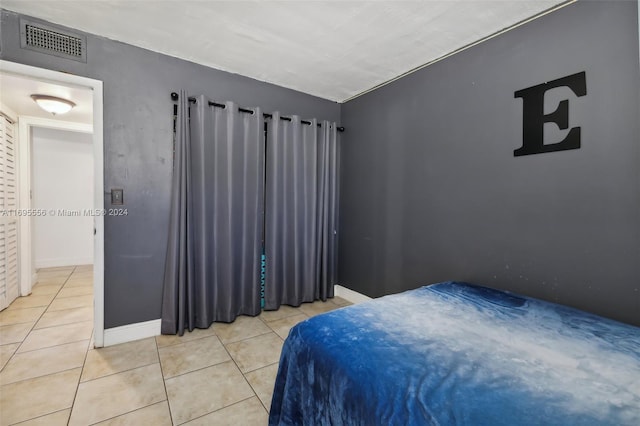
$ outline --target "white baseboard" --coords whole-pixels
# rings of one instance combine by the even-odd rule
[[[104,347],[146,338],[156,336],[161,334],[161,319],[160,319],[143,322],[130,324],[118,327],[110,328],[104,330]]]
[[[151,337],[157,336],[161,334],[161,319],[125,325],[104,330],[104,345],[105,347]],[[368,296],[339,285],[334,285],[334,295],[343,298],[353,303],[360,303],[373,299]]]
[[[93,264],[93,257],[83,257],[79,258],[69,258],[49,259],[45,259],[35,260],[35,267],[36,269],[56,267],[73,266],[78,265]]]
[[[373,299],[363,294],[347,288],[339,285],[334,285],[334,295],[340,297],[353,303],[359,303],[371,300]]]

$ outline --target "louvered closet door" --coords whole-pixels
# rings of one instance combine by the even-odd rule
[[[14,124],[0,113],[0,310],[6,308],[18,295],[18,262],[17,231],[18,225],[16,211],[17,207],[16,164],[14,129]]]

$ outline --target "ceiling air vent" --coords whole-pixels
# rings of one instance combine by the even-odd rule
[[[60,28],[24,19],[20,19],[21,45],[22,48],[73,60],[82,62],[86,62],[86,37],[82,35],[73,33]]]

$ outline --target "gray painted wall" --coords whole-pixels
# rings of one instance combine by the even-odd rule
[[[343,105],[342,122],[347,128],[342,139],[342,169],[339,277],[340,284],[373,297],[447,280],[463,280],[566,304],[640,326],[640,195],[638,2],[601,2],[581,1],[432,65]],[[578,99],[566,88],[547,93],[546,112],[554,111],[560,99],[570,99],[570,127],[582,127],[582,149],[514,158],[512,154],[522,143],[522,100],[514,98],[514,91],[586,70],[587,95]],[[566,133],[548,124],[546,141],[560,141]]]
[[[105,328],[160,318],[161,298],[169,212],[170,181],[172,157],[172,105],[169,92],[184,89],[193,94],[204,94],[219,101],[232,100],[245,107],[260,106],[265,110],[338,121],[340,116],[340,104],[244,77],[216,70],[100,37],[87,35],[87,64],[20,49],[19,32],[19,15],[3,10],[1,14],[1,59],[102,80],[104,93],[105,207],[111,206],[107,192],[112,188],[124,188],[124,198],[129,215],[125,217],[105,217]]]

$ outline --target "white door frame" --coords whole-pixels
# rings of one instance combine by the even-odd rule
[[[102,81],[7,61],[0,60],[0,71],[59,84],[70,85],[89,89],[93,91],[93,124],[92,128],[93,136],[94,182],[94,209],[104,212],[104,197],[103,118],[103,85]],[[95,235],[94,240],[94,347],[104,346],[104,217],[97,214],[94,218]],[[66,127],[60,127],[60,121],[20,116],[19,121],[19,190],[19,209],[30,209],[29,185],[30,181],[30,133],[32,127],[63,128],[70,131],[68,122]],[[21,217],[19,240],[20,272],[20,286],[22,296],[31,293],[32,275],[31,264],[32,260],[30,226],[30,217]],[[79,126],[74,122],[75,131],[88,131],[86,125]]]

